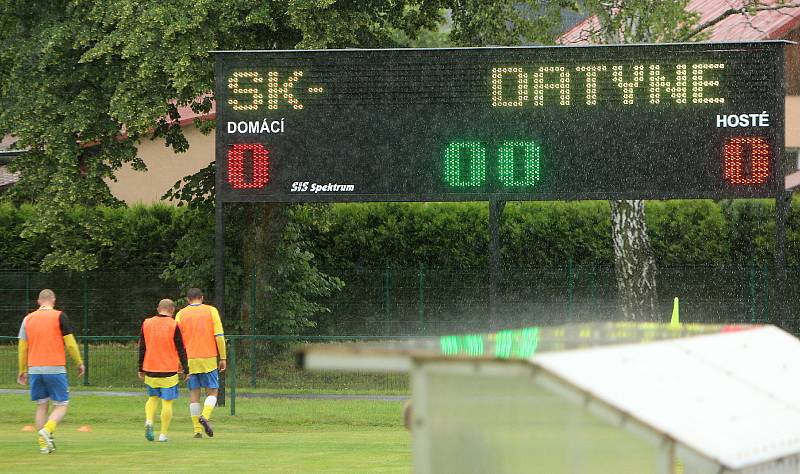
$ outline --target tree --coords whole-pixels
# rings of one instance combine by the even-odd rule
[[[620,200],[611,202],[612,237],[618,294],[618,304],[624,318],[630,320],[658,320],[656,266],[646,222],[644,200]],[[661,1],[642,0],[625,2],[612,2],[594,1],[586,3],[585,9],[597,19],[597,29],[592,32],[592,43],[608,44],[674,41],[678,37],[685,34],[698,15],[685,11],[689,0],[671,0]]]
[[[195,112],[210,111],[213,88],[213,71],[210,50],[398,46],[398,38],[414,41],[420,32],[436,31],[443,20],[443,9],[454,3],[454,37],[465,38],[480,31],[473,18],[494,22],[480,30],[483,40],[504,43],[523,33],[528,21],[514,9],[514,1],[494,2],[430,0],[367,0],[358,2],[330,0],[177,0],[170,2],[127,0],[57,0],[45,6],[13,0],[0,4],[0,135],[13,134],[28,152],[12,164],[23,176],[8,198],[16,202],[31,202],[41,218],[28,222],[23,232],[27,237],[48,236],[51,247],[41,268],[86,271],[98,267],[97,252],[111,243],[96,205],[119,206],[102,180],[111,179],[124,163],[142,171],[146,166],[135,154],[140,140],[160,138],[178,154],[189,147],[179,124],[179,106],[190,105]],[[242,257],[238,265],[227,273],[239,279],[225,299],[248,314],[250,299],[241,279],[256,274],[258,292],[265,300],[276,291],[281,265],[307,269],[305,286],[293,288],[294,299],[314,311],[314,305],[301,294],[323,294],[341,283],[315,272],[298,237],[297,218],[310,213],[325,213],[319,208],[294,209],[283,205],[263,204],[233,209],[245,224],[239,233],[253,238],[234,240],[242,246],[229,249],[229,255]],[[203,282],[210,286],[210,205],[207,198],[213,189],[210,168],[186,180],[176,191],[185,203],[191,203],[198,230],[180,243],[168,274],[187,284]],[[86,205],[86,219],[77,229],[63,216],[76,205]],[[512,26],[493,20],[497,13],[519,20]],[[281,325],[294,330],[310,322],[302,316],[297,325]],[[307,314],[295,304],[291,311]]]
[[[210,50],[322,47],[388,46],[397,35],[414,39],[419,31],[440,24],[441,4],[419,0],[369,0],[358,2],[327,0],[177,0],[169,2],[130,0],[101,0],[53,1],[43,5],[11,0],[0,5],[0,136],[15,134],[18,147],[30,150],[12,164],[23,176],[7,199],[17,202],[31,201],[40,218],[28,222],[23,232],[26,237],[48,236],[51,246],[41,268],[85,271],[98,267],[97,252],[111,243],[97,205],[120,206],[105,184],[125,162],[142,171],[146,165],[135,154],[140,140],[160,138],[178,154],[189,147],[179,124],[179,106],[189,105],[196,113],[210,110],[213,90],[213,63]],[[272,205],[255,205],[230,210],[246,225],[235,227],[236,233],[257,238],[230,238],[228,275],[232,278],[227,308],[233,311],[250,301],[249,275],[258,275],[258,294],[276,309],[268,330],[296,332],[311,324],[310,315],[324,309],[312,300],[338,288],[342,282],[317,271],[301,237],[304,216],[323,210]],[[180,196],[190,206],[195,232],[181,240],[166,274],[187,285],[198,284],[212,288],[213,203],[206,198],[213,192],[213,166],[189,179]],[[70,208],[86,205],[86,218],[77,229],[65,218]],[[212,124],[199,124],[209,132]]]
[[[27,226],[26,235],[51,235],[52,248],[43,265],[44,269],[88,270],[96,267],[95,250],[108,244],[100,219],[88,219],[81,229],[67,228],[61,217],[70,206],[81,204],[119,205],[103,182],[125,163],[144,170],[144,164],[136,155],[136,146],[142,139],[161,138],[177,153],[189,147],[178,123],[178,105],[191,105],[196,112],[210,110],[213,75],[210,49],[238,49],[384,45],[395,29],[413,38],[418,30],[438,24],[441,15],[436,2],[379,0],[355,3],[326,0],[269,1],[251,0],[178,0],[170,2],[127,0],[88,0],[47,2],[46,6],[11,0],[0,6],[0,135],[13,134],[18,138],[17,146],[31,150],[12,164],[23,175],[9,199],[33,202],[42,217]]]
[[[478,15],[473,13],[475,1],[463,0],[451,3],[455,26],[450,36],[457,44],[475,46],[491,44],[520,44],[526,41],[550,43],[556,36],[562,9],[571,10],[589,18],[582,41],[603,44],[696,41],[705,39],[709,29],[730,16],[741,15],[748,21],[760,11],[783,10],[800,7],[800,2],[787,0],[740,0],[729,2],[732,6],[700,24],[698,14],[687,10],[689,0],[603,0],[518,2],[514,5],[498,4],[484,10]],[[615,266],[620,308],[624,318],[630,320],[657,320],[661,318],[657,306],[657,269],[648,233],[644,203],[640,200],[611,201],[612,227],[611,231],[615,257]]]
[[[415,41],[420,32],[438,32],[448,6],[454,13],[453,36],[458,42],[476,41],[509,44],[542,18],[531,21],[512,1],[486,2],[471,0],[367,0],[358,2],[330,0],[179,0],[168,2],[129,0],[86,0],[49,2],[45,8],[17,0],[10,0],[0,7],[0,135],[11,133],[28,152],[13,165],[23,176],[9,199],[32,202],[41,217],[27,224],[25,236],[48,236],[52,245],[41,269],[91,270],[99,265],[95,255],[110,242],[99,213],[91,213],[97,204],[119,206],[104,184],[125,162],[140,170],[146,166],[135,154],[140,140],[162,138],[177,154],[189,146],[179,124],[179,106],[190,105],[195,112],[209,111],[214,77],[209,50],[399,46],[398,41]],[[246,224],[239,234],[249,236],[228,254],[241,257],[239,267],[229,269],[228,275],[240,277],[237,285],[228,285],[239,296],[227,295],[248,315],[250,299],[240,279],[256,274],[258,293],[265,299],[274,294],[277,271],[285,264],[309,270],[306,289],[295,289],[297,296],[304,291],[321,294],[341,284],[314,272],[308,255],[297,238],[296,218],[309,213],[324,213],[323,208],[294,209],[283,205],[263,204],[232,209]],[[209,283],[210,204],[206,198],[213,190],[210,168],[188,179],[173,192],[193,209],[199,230],[180,243],[168,274],[186,283]],[[87,205],[87,220],[77,229],[63,217],[75,205]]]
[[[558,33],[563,7],[598,16],[601,32],[620,31],[627,42],[639,37],[657,41],[679,30],[684,40],[700,36],[704,29],[685,13],[686,0],[646,1],[552,0],[548,1],[416,0],[180,0],[165,2],[133,0],[56,0],[42,4],[12,0],[0,3],[0,135],[15,134],[19,147],[31,150],[12,164],[23,176],[8,199],[32,202],[40,218],[27,224],[25,236],[47,236],[52,244],[41,268],[85,271],[97,267],[96,253],[111,242],[99,213],[91,211],[97,204],[119,206],[104,184],[125,162],[140,170],[146,165],[136,156],[136,146],[142,139],[163,138],[176,153],[189,147],[178,123],[180,106],[189,105],[197,112],[210,110],[213,79],[210,49],[244,49],[356,47],[394,46],[440,28],[446,9],[451,12],[450,40],[459,45],[513,44],[551,41]],[[272,274],[254,271],[281,256],[308,257],[300,252],[282,252],[283,229],[303,213],[284,206],[263,204],[246,208],[244,235],[282,236],[250,242],[242,252],[241,275],[259,274],[258,288],[271,288]],[[62,217],[75,205],[88,205],[86,218],[77,229]],[[639,263],[650,254],[644,239],[629,239],[631,248],[642,250]],[[630,274],[651,282],[646,264],[634,264]],[[767,3],[748,0],[743,15],[768,8]],[[213,181],[179,191],[213,193]],[[644,223],[643,209],[632,204],[633,221]],[[647,285],[632,286],[633,295],[648,295]],[[246,294],[240,283],[238,303],[246,309]],[[202,199],[204,195],[181,194],[187,203]],[[207,171],[188,180],[208,179]]]
[[[699,23],[699,14],[687,10],[689,0],[588,0],[583,2],[582,9],[589,17],[582,40],[600,44],[694,41],[705,39],[708,30],[721,21],[733,15],[741,15],[748,20],[760,11],[788,9],[800,6],[800,2],[781,0],[768,1],[758,0],[742,0],[732,3],[731,7],[703,23]],[[620,308],[626,320],[659,320],[663,316],[658,313],[657,296],[656,264],[647,229],[644,202],[640,200],[611,201],[612,223],[612,235],[615,257],[615,266]]]

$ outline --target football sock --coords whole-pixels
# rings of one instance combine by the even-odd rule
[[[208,396],[205,401],[203,409],[202,414],[207,420],[211,419],[212,412],[216,405],[217,401],[217,396]]]
[[[190,413],[194,429],[194,433],[202,433],[202,427],[199,422],[199,418],[201,411],[200,403],[190,403]]]
[[[44,429],[45,429],[52,434],[56,431],[57,423],[53,420],[49,420],[44,424]]]
[[[165,436],[167,435],[172,418],[173,414],[173,400],[162,400],[161,417],[161,435]]]
[[[152,424],[158,404],[159,397],[152,396],[148,398],[148,399],[145,405],[145,409],[146,421],[147,424]]]

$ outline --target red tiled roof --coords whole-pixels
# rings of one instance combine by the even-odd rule
[[[202,120],[211,120],[215,118],[216,114],[216,104],[212,100],[212,105],[211,110],[207,113],[195,113],[190,106],[179,106],[178,111],[181,117],[179,121],[181,127],[193,124],[195,118]],[[0,166],[0,190],[4,189],[13,185],[19,180],[19,173],[13,173],[7,170],[5,166]],[[0,151],[4,151],[11,150],[12,145],[17,141],[16,137],[7,134],[5,137],[0,138]],[[127,135],[124,131],[120,136],[121,140]],[[89,146],[93,143],[84,143],[83,146]]]
[[[786,9],[761,11],[754,15],[734,14],[727,17],[708,30],[708,41],[715,41],[760,40],[779,39],[791,30],[800,27],[800,7]],[[745,0],[691,0],[686,9],[700,14],[699,25],[718,17],[731,8],[741,8]],[[580,22],[561,36],[558,42],[562,44],[579,44],[588,43],[589,33],[598,26],[596,17],[590,17]],[[775,4],[777,0],[767,0],[765,4]]]
[[[213,120],[216,116],[216,103],[212,98],[212,105],[210,110],[208,113],[204,113],[198,114],[193,111],[190,106],[179,106],[178,109],[180,116],[179,124],[182,126],[191,125],[196,117],[202,120]]]
[[[181,117],[179,121],[181,127],[193,124],[194,119],[198,118],[201,120],[213,120],[216,116],[216,103],[212,99],[212,105],[210,111],[207,113],[195,113],[189,105],[181,106],[178,107],[178,111]],[[11,146],[18,140],[10,134],[0,139],[0,151],[11,149]],[[128,135],[123,128],[120,138],[124,138]],[[83,144],[88,145],[94,144],[93,143]]]
[[[178,111],[181,117],[179,123],[181,127],[193,124],[195,119],[206,120],[213,120],[216,116],[216,104],[212,99],[212,107],[208,113],[195,113],[190,106],[179,106]],[[19,173],[13,173],[7,170],[5,166],[0,166],[0,191],[15,185],[19,179]],[[0,151],[4,151],[11,150],[13,144],[17,141],[16,137],[9,135],[0,138]],[[124,140],[126,133],[123,131],[119,138]],[[84,143],[83,146],[90,146],[94,143]]]

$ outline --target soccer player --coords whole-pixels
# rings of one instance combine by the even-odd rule
[[[219,373],[226,370],[226,348],[222,324],[217,310],[214,306],[203,304],[203,292],[197,288],[192,288],[187,291],[188,306],[177,312],[176,319],[181,331],[187,351],[190,374],[188,384],[190,391],[190,414],[192,419],[195,438],[202,438],[202,430],[210,437],[214,437],[214,433],[210,420],[213,410],[216,405],[219,385]],[[206,397],[201,413],[200,400],[200,388],[206,388]]]
[[[39,293],[38,301],[39,309],[25,316],[20,329],[18,352],[19,368],[18,383],[23,385],[30,383],[31,400],[37,403],[35,422],[38,431],[40,452],[47,455],[55,450],[54,434],[57,426],[66,415],[69,399],[69,394],[65,352],[67,352],[78,366],[78,375],[83,375],[85,368],[69,320],[64,312],[54,309],[56,298],[53,290],[45,289]],[[49,413],[51,400],[53,404],[53,410]]]
[[[175,303],[169,299],[162,299],[159,303],[157,309],[158,314],[145,320],[142,325],[139,342],[139,378],[143,380],[148,389],[148,399],[145,405],[145,438],[149,441],[154,441],[153,422],[159,399],[161,399],[161,430],[158,441],[163,442],[169,441],[167,435],[173,412],[173,402],[178,396],[179,373],[188,373],[188,363],[181,332],[172,316],[175,311]]]

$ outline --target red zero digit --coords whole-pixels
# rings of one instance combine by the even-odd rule
[[[269,182],[269,156],[268,151],[262,144],[237,144],[232,146],[228,153],[228,181],[233,189],[252,189],[261,188]],[[245,164],[245,159],[249,154],[252,158],[252,179],[246,181]]]
[[[737,185],[756,185],[766,183],[770,173],[770,146],[763,137],[732,137],[724,144],[724,179],[730,183]],[[749,157],[744,156],[749,147]],[[746,170],[749,164],[750,170]]]

